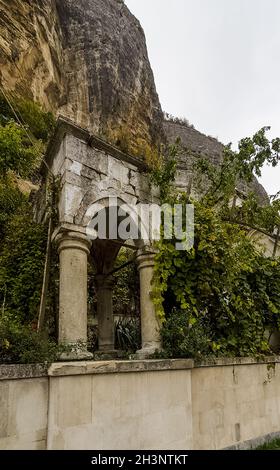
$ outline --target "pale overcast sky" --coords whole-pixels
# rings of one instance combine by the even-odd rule
[[[145,31],[150,59],[154,73],[157,88],[163,109],[176,116],[185,117],[200,131],[219,138],[224,143],[232,142],[236,144],[240,138],[251,135],[260,128],[266,125],[272,126],[271,136],[280,136],[280,0],[124,0],[132,13],[139,19]],[[280,190],[280,167],[275,169],[265,169],[261,181],[270,195]]]

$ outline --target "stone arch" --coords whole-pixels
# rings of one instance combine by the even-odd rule
[[[158,203],[158,191],[150,185],[143,162],[121,152],[106,142],[69,122],[61,118],[58,122],[53,141],[49,147],[47,159],[50,170],[61,182],[58,205],[59,211],[59,219],[52,238],[58,249],[60,260],[59,328],[59,341],[73,346],[72,351],[66,355],[67,359],[86,358],[91,357],[87,351],[87,273],[88,261],[95,259],[97,266],[97,281],[99,286],[100,324],[105,332],[100,343],[102,351],[107,352],[113,348],[112,318],[112,290],[113,282],[110,275],[114,260],[123,241],[117,246],[113,244],[121,240],[103,240],[99,238],[92,240],[87,236],[87,226],[91,217],[89,210],[92,204],[100,204],[101,210],[107,210],[109,197],[117,197],[117,204],[137,205],[137,203]],[[146,237],[129,237],[132,249],[136,250],[140,282],[140,299],[142,342],[141,356],[149,355],[160,349],[159,326],[151,295],[155,252],[154,254],[146,228]],[[77,349],[76,343],[84,345]],[[141,221],[143,228],[146,222]]]
[[[86,214],[89,208],[95,204],[99,203],[101,205],[107,207],[109,203],[109,198],[114,197],[116,198],[124,204],[130,204],[131,200],[126,194],[120,191],[111,190],[101,193],[103,194],[98,194],[96,189],[92,189],[87,190],[81,202],[77,211],[74,216],[74,223],[82,226],[86,226],[88,222]]]
[[[99,211],[113,209],[119,210],[119,209],[123,208],[127,215],[123,214],[123,218],[130,215],[126,210],[132,211],[132,216],[130,219],[134,227],[135,228],[131,231],[135,233],[135,236],[131,235],[132,236],[128,239],[135,244],[135,248],[139,249],[145,246],[150,244],[149,229],[149,221],[145,221],[141,216],[141,213],[137,212],[137,207],[133,207],[130,203],[128,199],[123,194],[120,196],[104,196],[98,200],[94,199],[87,207],[83,209],[83,215],[81,221],[82,227],[87,227],[90,222],[92,218],[97,212],[98,208]]]

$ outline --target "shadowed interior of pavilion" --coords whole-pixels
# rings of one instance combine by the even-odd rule
[[[89,257],[89,261],[94,267],[96,273],[95,277],[97,314],[98,326],[98,352],[113,356],[118,354],[115,348],[115,328],[113,298],[113,291],[115,284],[115,279],[114,274],[136,261],[137,253],[144,245],[139,227],[140,223],[136,223],[127,212],[120,213],[120,207],[124,204],[122,200],[118,199],[118,205],[108,207],[107,200],[102,202],[105,208],[100,210],[94,219],[89,225],[91,233],[96,232],[96,238],[92,242]],[[115,267],[115,262],[120,251],[124,246],[132,252],[129,260],[121,266]],[[125,237],[119,237],[120,225],[126,224]]]
[[[141,221],[138,213],[133,214],[122,209],[124,202],[118,197],[116,206],[109,206],[107,198],[97,203],[103,206],[88,223],[84,240],[88,250],[84,250],[87,256],[87,262],[94,268],[95,274],[96,300],[98,328],[98,350],[95,355],[99,358],[119,357],[120,351],[115,350],[115,328],[113,298],[113,291],[115,284],[114,274],[135,261],[138,265],[140,289],[141,333],[142,347],[137,353],[139,357],[148,356],[160,348],[159,329],[158,321],[154,313],[154,308],[151,297],[154,260],[154,251],[148,238],[148,230]],[[63,353],[63,359],[77,359],[90,358],[92,354],[87,351],[86,345],[82,345],[78,351],[73,340],[73,352]],[[122,247],[131,250],[131,258],[121,266],[115,267],[115,262]],[[65,337],[61,323],[61,314],[60,318],[60,342],[70,344],[69,337]],[[78,341],[86,343],[84,334],[82,339],[77,338]],[[143,230],[145,235],[143,240]]]

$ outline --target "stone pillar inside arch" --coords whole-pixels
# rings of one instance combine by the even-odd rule
[[[104,353],[110,353],[114,352],[115,340],[115,332],[113,312],[113,294],[114,278],[112,275],[100,274],[96,276],[97,305],[98,331],[98,348],[99,352]]]
[[[140,285],[140,296],[141,318],[141,327],[142,349],[136,352],[139,358],[145,358],[150,356],[158,350],[161,350],[160,325],[159,321],[157,317],[155,307],[151,297],[152,291],[152,282],[154,273],[155,259],[155,253],[148,249],[143,249],[138,252],[137,261],[139,273]]]
[[[84,234],[76,232],[62,232],[56,236],[55,241],[57,245],[58,249],[60,265],[59,304],[59,343],[67,346],[68,351],[62,354],[61,359],[69,360],[82,359],[88,359],[92,358],[92,354],[87,351],[87,298],[88,294],[87,279],[87,264],[91,243]]]
[[[98,332],[98,350],[94,355],[95,358],[100,359],[111,359],[118,357],[118,351],[115,350],[115,329],[113,311],[113,289],[115,281],[114,275],[110,274],[113,270],[115,261],[121,246],[119,242],[108,240],[97,239],[92,242],[91,259],[95,267],[97,273],[95,277],[97,308]]]

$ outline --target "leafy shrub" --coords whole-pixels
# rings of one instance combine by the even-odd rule
[[[0,126],[0,175],[6,175],[11,170],[23,177],[27,177],[35,166],[39,161],[43,149],[40,141],[35,142],[31,145],[23,128],[22,128],[15,122],[11,121],[5,126]]]
[[[49,112],[45,112],[42,108],[40,104],[14,95],[9,98],[16,113],[27,129],[36,139],[40,140],[44,143],[48,141],[49,137],[55,126],[55,120],[53,114]],[[0,93],[0,125],[6,125],[10,120],[15,120],[15,116],[5,97]]]
[[[8,226],[7,233],[2,245],[0,253],[0,302],[4,310],[11,312],[24,323],[29,323],[37,317],[38,313],[42,283],[46,248],[47,231],[45,226],[34,223],[30,212],[22,215],[18,215],[14,217]]]
[[[255,450],[280,450],[280,438],[273,440],[269,442],[263,444],[257,447]]]
[[[32,209],[26,196],[21,193],[17,185],[17,177],[25,178],[30,177],[38,166],[48,137],[54,126],[54,117],[49,113],[45,113],[38,104],[13,96],[9,96],[12,108],[8,102],[4,96],[0,94],[0,304],[1,308],[0,325],[0,362],[38,362],[51,361],[55,359],[59,349],[56,344],[49,340],[43,335],[38,335],[30,325],[36,323],[39,307],[46,248],[47,230],[45,226],[34,223]],[[18,116],[21,123],[16,122]],[[17,117],[12,109],[16,111]]]
[[[195,234],[194,247],[188,251],[177,251],[174,240],[162,240],[159,246],[159,252],[156,258],[156,275],[154,289],[155,302],[159,308],[163,302],[164,312],[158,311],[162,318],[167,320],[163,324],[163,334],[167,337],[169,328],[171,337],[174,336],[173,349],[174,355],[178,355],[183,347],[186,353],[195,330],[187,328],[195,324],[204,325],[206,320],[211,332],[211,349],[217,355],[224,354],[240,356],[262,354],[270,351],[265,335],[265,329],[280,326],[280,261],[266,258],[257,252],[253,244],[239,226],[221,220],[215,208],[206,207],[195,201]],[[172,347],[171,339],[168,343],[170,355]],[[180,315],[172,313],[174,308]],[[184,344],[184,335],[188,343]],[[178,329],[177,321],[182,329]]]
[[[98,348],[98,327],[99,326],[95,325],[88,324],[87,332],[88,344],[88,351],[94,353]]]
[[[192,326],[185,312],[179,310],[173,309],[171,313],[163,324],[161,332],[163,348],[167,357],[176,358],[189,358],[200,359],[208,356],[213,355],[212,347],[212,334],[210,329],[205,320],[198,320]]]
[[[166,112],[164,112],[164,118],[167,122],[171,122],[189,128],[195,129],[194,125],[189,122],[189,120],[184,117],[175,117],[171,114]]]
[[[8,177],[4,180],[0,178],[0,243],[3,238],[7,230],[8,224],[13,216],[21,210],[23,206],[25,206],[27,202],[27,198],[19,189],[15,184],[11,177]]]
[[[6,313],[0,316],[0,363],[35,363],[52,362],[56,360],[61,349],[56,344],[56,343],[50,340],[43,335],[39,335],[31,326],[24,326],[10,314]]]

